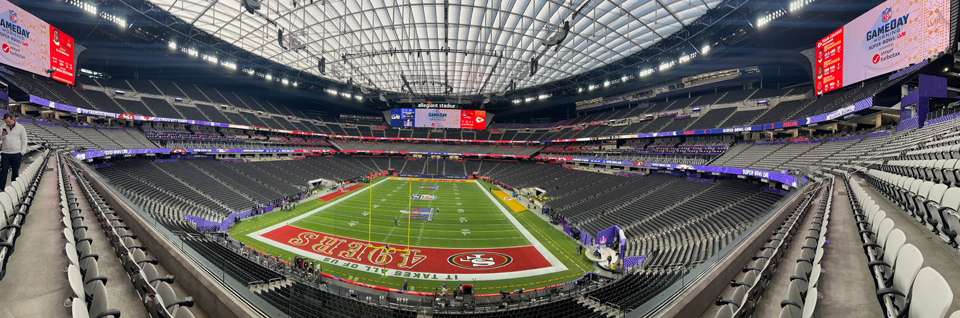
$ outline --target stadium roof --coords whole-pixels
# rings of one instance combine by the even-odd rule
[[[252,53],[292,68],[342,83],[352,83],[367,90],[415,95],[475,96],[496,94],[564,79],[620,60],[654,44],[676,32],[719,4],[722,0],[592,1],[588,0],[432,1],[389,0],[363,1],[309,0],[265,1],[255,15],[246,13],[240,0],[148,0],[196,27]],[[539,70],[530,77],[531,59],[539,57]],[[325,59],[325,74],[318,72],[318,60]],[[283,29],[284,45],[278,42],[278,32]],[[564,31],[565,21],[570,27],[568,33]]]

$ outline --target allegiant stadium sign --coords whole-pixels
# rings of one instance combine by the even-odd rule
[[[459,108],[458,107],[458,106],[454,104],[450,104],[442,103],[444,104],[423,103],[419,103],[418,105],[417,103],[417,108],[428,108],[426,109],[434,108],[455,109]]]

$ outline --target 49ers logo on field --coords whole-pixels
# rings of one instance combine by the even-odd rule
[[[502,253],[486,252],[467,252],[453,255],[448,258],[448,262],[453,265],[461,268],[481,270],[497,268],[505,266],[511,263],[513,259],[511,256]]]

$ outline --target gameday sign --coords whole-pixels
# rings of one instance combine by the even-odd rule
[[[396,108],[391,110],[390,114],[390,123],[392,127],[446,128],[475,129],[486,129],[487,115],[485,111],[479,110],[437,109]]]
[[[475,249],[412,247],[408,251],[386,250],[386,244],[348,238],[316,232],[292,226],[286,225],[258,236],[288,247],[293,248],[325,263],[364,271],[386,273],[387,275],[436,280],[457,279],[454,275],[514,272],[553,267],[534,246],[500,248],[481,248]]]
[[[19,68],[44,77],[53,77],[53,79],[73,85],[74,81],[74,39],[44,21],[14,5],[6,0],[0,0],[0,63]],[[52,74],[45,72],[49,69],[55,70]]]
[[[903,0],[888,0],[855,19],[817,43],[816,94],[820,94],[867,79],[904,68],[947,49],[949,45],[950,23],[950,0],[909,1]],[[831,71],[843,73],[830,78]]]

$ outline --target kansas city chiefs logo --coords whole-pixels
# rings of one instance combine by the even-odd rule
[[[447,258],[449,263],[455,266],[467,269],[483,270],[497,268],[505,266],[509,264],[513,261],[512,257],[506,254],[490,252],[467,252],[453,255]]]

